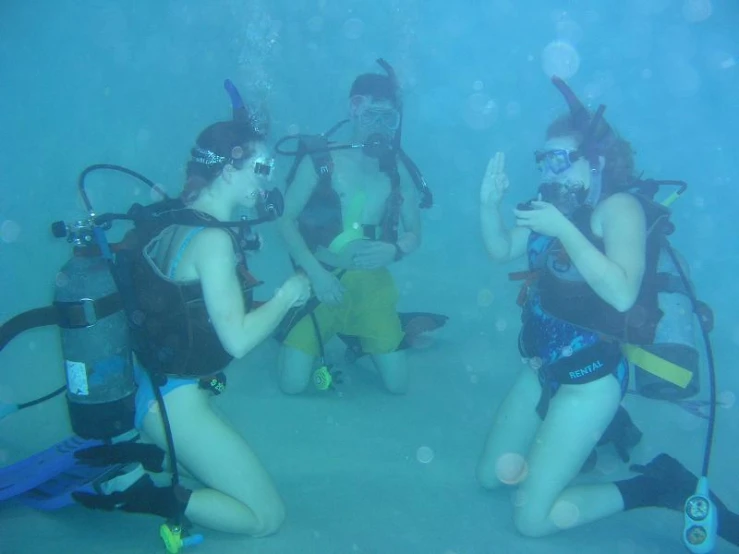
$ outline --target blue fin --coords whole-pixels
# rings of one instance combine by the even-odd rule
[[[102,441],[88,440],[74,436],[24,460],[0,469],[0,501],[8,500],[23,494],[62,474],[80,464],[73,454],[78,450],[102,444]]]
[[[120,475],[125,466],[121,464],[104,467],[96,467],[78,463],[60,474],[17,497],[18,501],[24,505],[38,510],[49,511],[63,508],[76,503],[71,494],[77,492],[84,492],[92,494],[101,493],[100,487],[108,480]]]

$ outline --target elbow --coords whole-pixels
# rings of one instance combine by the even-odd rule
[[[637,298],[637,294],[629,292],[617,296],[611,304],[617,311],[621,313],[625,313],[632,309],[636,302]]]
[[[246,348],[233,345],[227,346],[224,345],[224,349],[229,355],[235,359],[240,359],[245,356],[247,352]]]
[[[632,309],[635,305],[639,297],[642,283],[642,276],[638,279],[631,279],[628,275],[624,275],[624,279],[618,286],[614,286],[613,293],[613,299],[610,303],[618,312],[625,313]]]
[[[248,344],[244,341],[238,341],[234,340],[228,341],[223,341],[222,339],[221,344],[226,353],[235,359],[241,359],[252,349],[252,345]]]
[[[494,248],[486,244],[486,250],[490,259],[494,262],[498,264],[502,264],[511,260],[510,252],[510,245],[508,245],[508,248]]]

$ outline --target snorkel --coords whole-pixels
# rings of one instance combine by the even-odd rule
[[[230,99],[232,107],[232,117],[233,121],[248,123],[259,135],[266,135],[267,119],[265,114],[258,111],[250,111],[245,104],[238,90],[234,84],[229,78],[224,81],[224,87]],[[256,207],[258,216],[254,223],[260,223],[264,221],[269,221],[281,217],[284,210],[284,199],[282,194],[277,187],[270,190],[264,190]]]
[[[555,181],[541,184],[539,190],[543,200],[555,204],[566,215],[572,215],[576,209],[584,205],[594,207],[600,200],[603,192],[602,179],[601,155],[615,141],[615,134],[603,117],[605,106],[601,104],[592,117],[587,109],[570,88],[562,79],[555,76],[551,80],[565,99],[569,109],[573,127],[582,137],[578,150],[579,157],[585,158],[588,162],[590,169],[590,186],[586,189],[585,187],[569,186]]]

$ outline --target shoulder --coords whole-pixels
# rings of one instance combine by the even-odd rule
[[[638,199],[628,193],[616,193],[599,203],[594,210],[591,220],[591,230],[597,237],[607,240],[615,240],[621,242],[635,240],[641,241],[646,234],[646,217],[642,206]]]
[[[227,229],[214,227],[206,227],[199,232],[193,240],[193,248],[197,261],[209,260],[226,257],[233,258],[234,254],[234,243],[232,234]]]
[[[644,210],[638,199],[631,194],[624,192],[619,192],[608,197],[596,206],[593,213],[593,217],[594,221],[599,221],[603,224],[607,224],[614,221],[643,222],[645,218]]]

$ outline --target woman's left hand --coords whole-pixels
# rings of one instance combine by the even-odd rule
[[[516,225],[520,227],[526,227],[539,234],[558,238],[561,234],[571,223],[554,205],[543,201],[535,200],[530,203],[532,209],[528,210],[523,210],[515,209],[514,213],[516,217]]]

